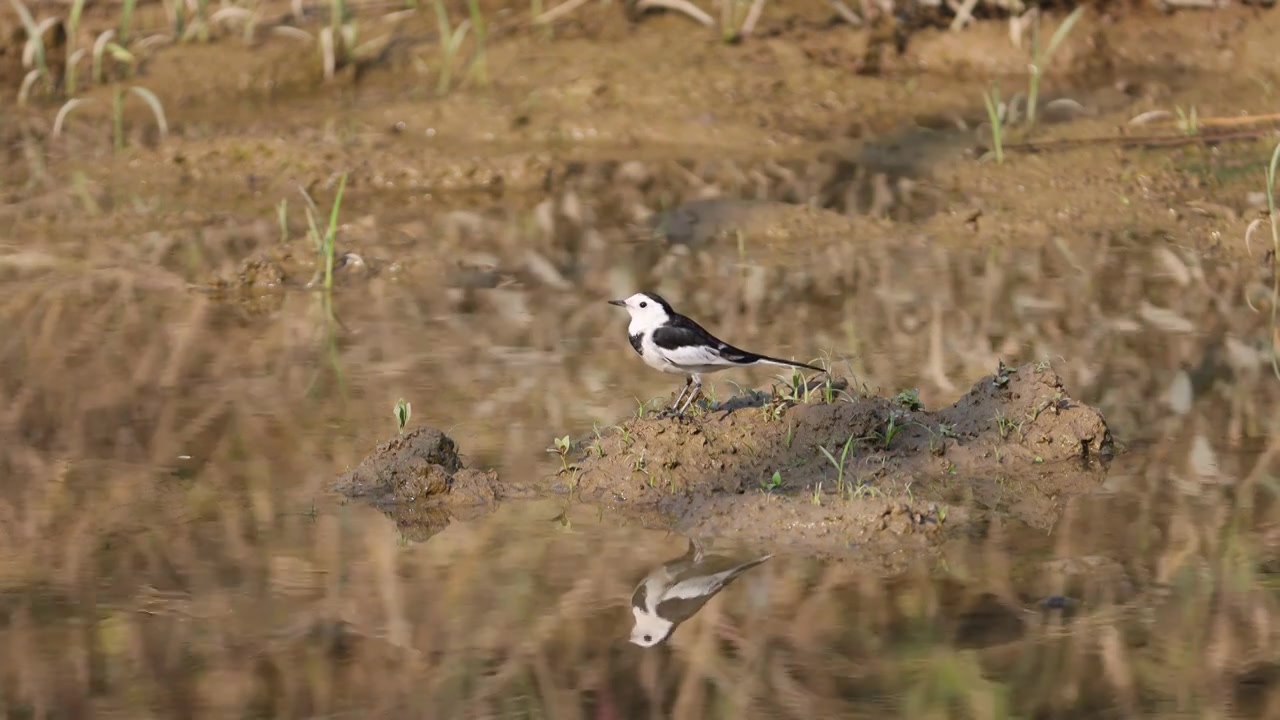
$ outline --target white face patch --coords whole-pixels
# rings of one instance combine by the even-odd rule
[[[627,298],[624,302],[631,319],[628,332],[633,335],[651,330],[664,324],[670,318],[660,302],[643,293],[638,293]]]
[[[656,615],[652,615],[634,606],[632,609],[635,620],[635,625],[631,631],[630,642],[641,647],[651,647],[662,641],[672,629],[672,623]]]

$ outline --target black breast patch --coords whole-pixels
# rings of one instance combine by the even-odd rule
[[[635,334],[633,335],[629,335],[629,340],[631,345],[637,354],[642,354],[642,334]]]

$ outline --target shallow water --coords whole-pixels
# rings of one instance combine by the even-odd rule
[[[0,237],[0,435],[0,704],[15,717],[143,716],[640,717],[1214,717],[1276,714],[1276,378],[1270,366],[1272,261],[1243,244],[1274,138],[1162,149],[1093,145],[978,162],[984,89],[1023,87],[1025,60],[1001,22],[981,22],[963,33],[922,31],[881,76],[852,74],[864,35],[825,25],[825,2],[767,10],[763,36],[728,47],[670,15],[627,26],[613,7],[587,7],[552,40],[497,20],[489,58],[496,83],[435,98],[434,16],[381,20],[382,8],[354,4],[365,39],[391,32],[409,40],[381,62],[321,83],[314,47],[266,34],[250,48],[226,30],[208,44],[156,45],[134,79],[163,98],[171,133],[162,143],[137,96],[126,96],[123,151],[111,150],[111,88],[81,81],[85,99],[53,139],[54,98],[2,113]],[[1097,492],[1066,498],[1048,531],[1008,519],[1007,506],[926,548],[888,532],[832,561],[813,558],[785,510],[812,487],[750,488],[743,499],[781,507],[755,546],[703,537],[715,553],[773,558],[742,575],[654,649],[630,644],[632,592],[646,573],[686,551],[684,529],[581,503],[566,491],[448,524],[422,543],[374,509],[331,494],[332,480],[395,431],[395,400],[412,402],[412,423],[446,430],[470,467],[495,468],[503,482],[564,491],[553,439],[586,438],[668,398],[676,383],[643,367],[624,340],[626,318],[603,300],[651,288],[734,344],[780,356],[822,361],[879,396],[915,388],[927,409],[948,406],[1003,362],[1051,365],[1076,401],[1099,407],[1120,447]],[[1205,122],[1273,107],[1275,13],[1237,9],[1159,18],[1126,15],[1111,29],[1088,16],[1061,49],[1043,96],[1075,98],[1088,113],[1039,128],[1035,141],[1108,135],[1143,111],[1197,107]],[[322,229],[344,171],[333,293],[310,287],[318,266],[299,187],[310,193]],[[779,382],[765,369],[715,376],[713,401]],[[1015,464],[997,476],[963,479],[1017,491],[1040,470]],[[88,9],[81,46],[118,21],[110,8]],[[5,40],[0,85],[17,87],[15,44]],[[153,34],[168,25],[161,8],[143,4],[137,22]],[[885,456],[857,449],[858,471]],[[1128,131],[1177,134],[1170,123]],[[290,10],[262,3],[263,18]]]

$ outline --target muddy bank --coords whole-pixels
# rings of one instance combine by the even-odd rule
[[[691,536],[723,538],[762,549],[781,547],[818,556],[841,556],[857,550],[888,558],[905,550],[923,551],[980,531],[994,519],[1009,519],[1044,532],[1052,528],[1066,500],[1099,487],[1113,443],[1102,413],[1073,399],[1049,363],[997,368],[950,406],[934,411],[923,408],[912,390],[890,398],[876,396],[842,378],[801,378],[698,407],[678,419],[649,409],[560,449],[552,477],[536,485],[507,484],[493,472],[464,468],[453,440],[436,430],[422,427],[384,443],[335,484],[339,494],[368,500],[394,520],[408,538],[425,540],[455,518],[471,518],[495,508],[504,499],[559,496],[653,527],[666,527]]]

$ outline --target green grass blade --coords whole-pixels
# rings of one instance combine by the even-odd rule
[[[1048,66],[1053,55],[1085,11],[1086,5],[1078,5],[1055,31],[1037,64],[1043,68]]]
[[[84,48],[80,48],[71,53],[68,58],[65,71],[64,88],[65,95],[69,97],[76,95],[78,84],[79,65],[88,51]]]
[[[116,36],[116,32],[109,29],[100,34],[94,43],[92,50],[92,63],[91,76],[94,83],[103,83],[102,59],[105,52],[107,44]]]
[[[156,119],[159,130],[160,139],[162,140],[168,135],[168,126],[165,114],[160,99],[153,92],[146,88],[139,86],[133,86],[129,90],[137,95],[147,103]]]
[[[136,0],[124,0],[122,6],[120,23],[118,31],[119,43],[127,45],[130,39],[131,23]]]
[[[36,67],[40,77],[48,82],[49,77],[43,40],[43,34],[27,7],[21,0],[10,0],[28,36],[28,40],[34,49]]]
[[[334,259],[334,248],[336,239],[337,221],[347,179],[347,173],[343,173],[341,177],[330,215],[329,224],[325,237],[324,250],[325,271],[324,286],[325,290],[331,290]]]
[[[78,82],[78,66],[85,53],[83,49],[78,49],[78,31],[85,0],[74,0],[71,9],[67,23],[67,59],[64,77],[64,91],[67,97],[75,97]]]
[[[487,65],[486,45],[487,33],[484,20],[478,0],[468,0],[468,5],[476,46],[476,54],[472,67],[472,72],[482,87],[489,86],[489,75]]]

